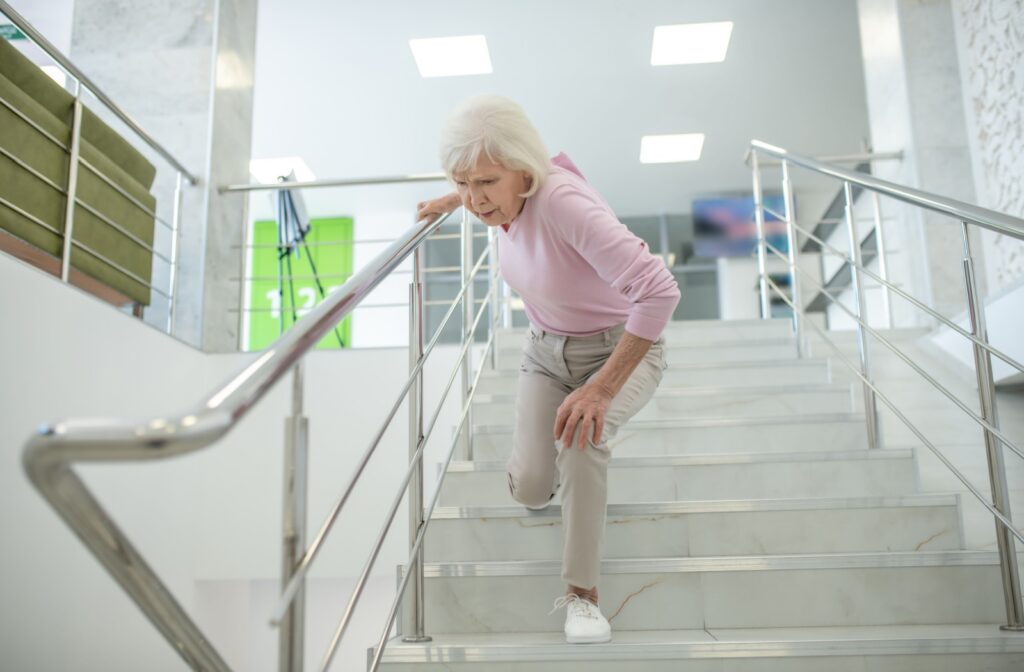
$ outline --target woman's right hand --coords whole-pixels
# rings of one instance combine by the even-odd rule
[[[417,204],[417,221],[428,220],[432,222],[443,215],[453,211],[461,205],[461,200],[457,193],[452,193],[440,198],[422,202]]]

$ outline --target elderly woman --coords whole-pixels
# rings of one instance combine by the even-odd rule
[[[606,516],[609,440],[652,396],[666,368],[663,331],[681,296],[677,283],[661,259],[652,255],[644,242],[627,229],[564,153],[551,159],[537,131],[517,104],[499,96],[477,96],[466,101],[451,114],[442,138],[441,156],[444,169],[458,192],[418,205],[418,218],[431,218],[463,206],[489,226],[498,227],[500,272],[504,280],[521,296],[530,324],[520,363],[512,453],[506,464],[511,497],[532,510],[545,508],[560,487],[565,544],[561,576],[568,584],[567,594],[555,600],[555,609],[569,605],[564,632],[569,643],[610,641],[610,627],[598,605],[598,582]]]

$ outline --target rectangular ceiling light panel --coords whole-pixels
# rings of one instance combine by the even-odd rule
[[[657,135],[642,136],[640,158],[641,163],[666,163],[696,161],[700,159],[705,135],[701,133],[693,133],[689,134]]]
[[[659,26],[655,28],[652,46],[651,64],[655,66],[684,64],[713,63],[725,61],[734,22],[715,22],[710,23],[686,24]]]
[[[481,35],[455,37],[419,39],[411,39],[409,43],[421,76],[426,77],[437,77],[486,74],[493,72],[485,36]]]

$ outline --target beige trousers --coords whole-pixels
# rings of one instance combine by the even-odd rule
[[[595,335],[583,337],[568,337],[546,332],[531,324],[523,350],[518,381],[512,454],[506,464],[511,495],[516,501],[528,506],[540,506],[552,498],[560,486],[564,537],[562,577],[567,583],[585,589],[595,588],[599,577],[606,519],[608,444],[620,427],[650,400],[667,367],[663,336],[656,341],[611,403],[606,414],[603,434],[599,443],[593,444],[591,435],[582,451],[577,446],[579,427],[569,450],[553,437],[557,410],[567,395],[582,385],[604,365],[624,332],[624,324]]]

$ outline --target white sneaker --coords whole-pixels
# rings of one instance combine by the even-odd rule
[[[554,607],[549,615],[563,606],[568,606],[564,629],[567,643],[599,643],[611,641],[610,625],[596,604],[575,594],[567,594],[555,600]]]

